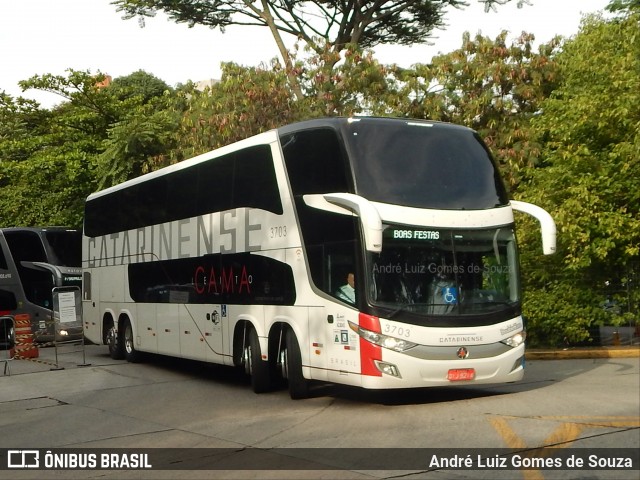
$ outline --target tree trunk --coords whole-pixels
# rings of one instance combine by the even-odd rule
[[[293,64],[291,56],[284,43],[269,9],[268,1],[262,0],[263,9],[261,14],[268,26],[279,50],[281,56],[285,64],[285,70],[291,88],[297,100],[302,100],[304,97],[299,81],[293,70]]]

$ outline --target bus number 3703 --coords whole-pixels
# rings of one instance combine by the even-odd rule
[[[285,226],[278,226],[274,227],[270,227],[270,238],[282,238],[287,236],[287,227]]]
[[[384,333],[396,336],[407,338],[409,338],[411,334],[411,330],[408,328],[403,327],[399,327],[395,325],[392,325],[386,324],[384,329]]]

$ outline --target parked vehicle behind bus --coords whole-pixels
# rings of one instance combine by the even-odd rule
[[[53,315],[53,301],[52,288],[64,286],[81,286],[81,245],[82,233],[78,230],[59,227],[33,228],[21,227],[0,228],[0,315],[27,315],[31,321],[33,337],[36,342],[64,341],[81,339],[83,334],[81,321],[67,323],[56,330]]]
[[[519,209],[540,219],[545,254],[555,251],[555,223],[542,208],[509,200],[490,153],[477,134],[468,128],[437,122],[373,118],[330,118],[299,123],[273,130],[93,194],[86,200],[83,248],[85,335],[93,342],[108,344],[113,357],[137,361],[142,351],[242,367],[250,377],[254,392],[266,391],[286,378],[292,399],[306,397],[310,379],[375,389],[512,382],[523,378],[526,333],[521,310],[520,276],[513,211]]]

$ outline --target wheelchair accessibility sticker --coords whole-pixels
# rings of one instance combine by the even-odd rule
[[[444,301],[445,304],[457,304],[458,299],[457,298],[457,288],[455,287],[446,287],[442,288],[442,297]]]

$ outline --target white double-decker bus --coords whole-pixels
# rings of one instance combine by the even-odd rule
[[[476,133],[468,128],[436,122],[375,118],[330,118],[303,122],[273,130],[90,195],[86,202],[83,247],[83,290],[85,335],[94,342],[108,344],[112,357],[137,361],[142,351],[244,367],[256,392],[268,391],[285,378],[292,398],[305,398],[311,380],[378,389],[512,382],[523,377],[525,338],[513,210],[523,210],[541,220],[544,254],[555,251],[555,223],[545,211],[533,205],[509,200],[491,155]]]

